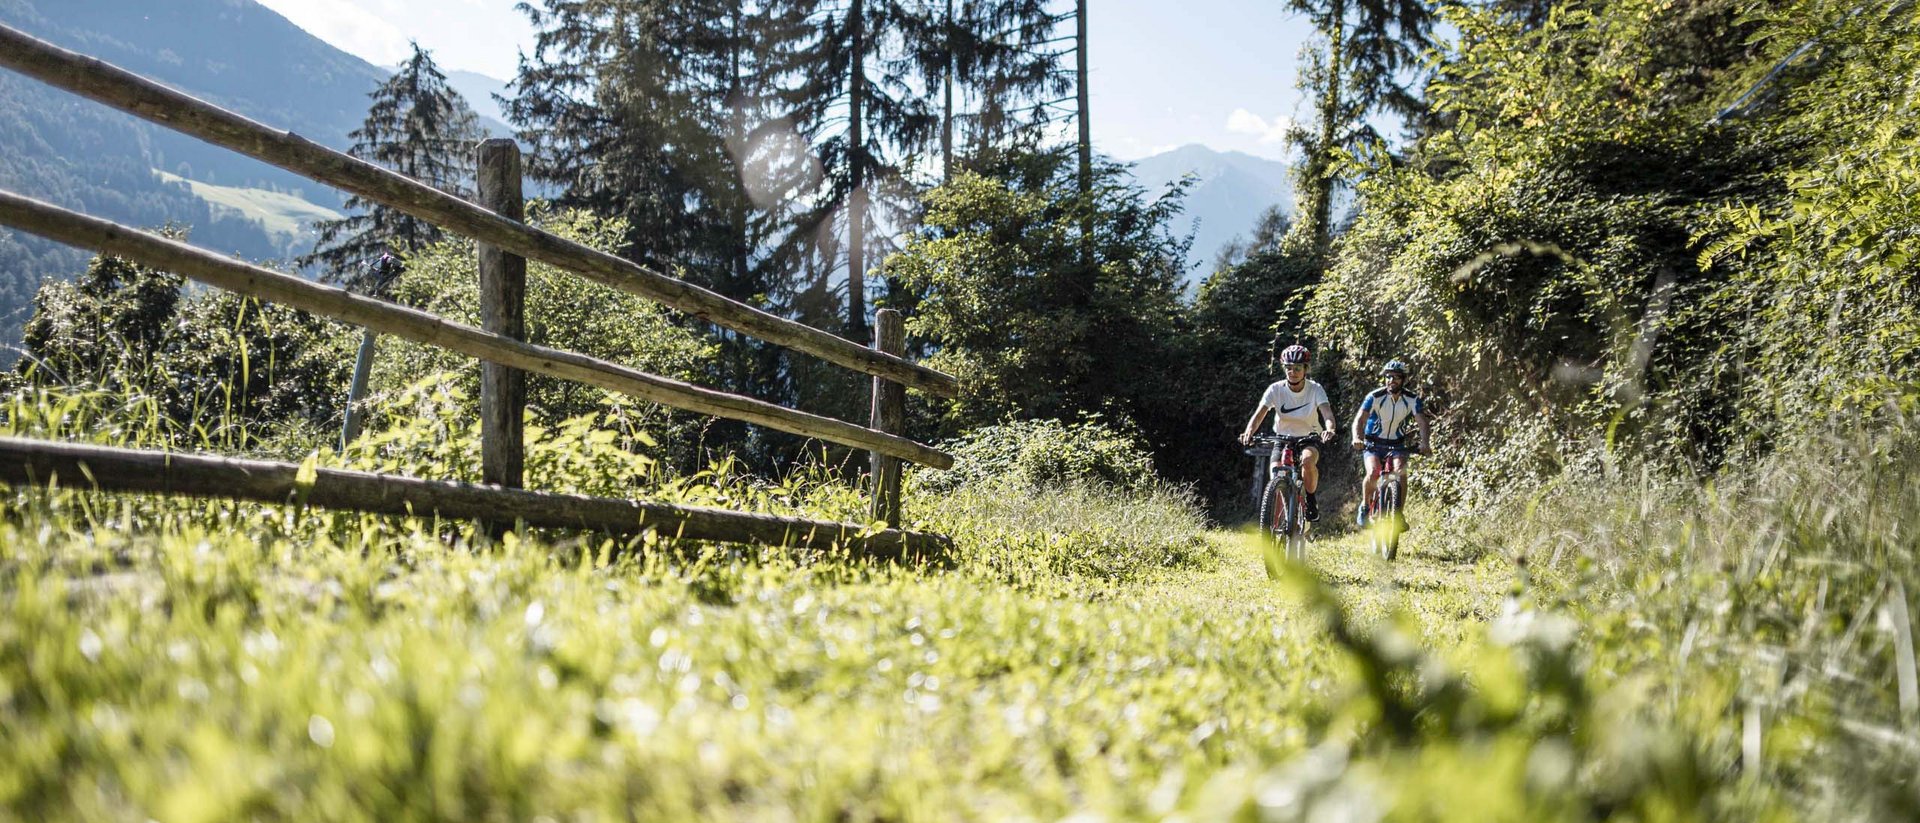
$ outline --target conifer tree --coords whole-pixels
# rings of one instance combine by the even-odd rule
[[[943,182],[951,179],[956,170],[956,155],[967,150],[977,154],[989,148],[1005,148],[1012,140],[1036,143],[1040,132],[1054,117],[1050,107],[1063,102],[1073,89],[1074,78],[1063,65],[1065,54],[1053,45],[1073,38],[1056,37],[1057,24],[1071,16],[1052,13],[1050,0],[929,0],[912,36],[916,69],[923,81],[940,95],[940,146]]]
[[[714,181],[700,180],[698,172],[722,152],[720,136],[695,113],[681,66],[689,51],[674,4],[655,0],[545,0],[538,6],[526,2],[520,6],[539,31],[532,56],[523,56],[514,98],[506,102],[506,114],[530,149],[528,174],[560,188],[557,203],[627,220],[630,256],[668,269],[677,266],[704,272],[725,254],[710,233],[721,221]]]
[[[803,237],[844,219],[848,286],[846,335],[854,340],[865,338],[865,277],[872,245],[868,231],[876,222],[873,207],[878,203],[883,221],[898,223],[912,209],[911,190],[903,178],[905,153],[933,137],[939,116],[919,92],[905,80],[914,74],[913,32],[925,30],[926,6],[904,0],[848,0],[844,7],[815,17],[814,37],[798,58],[811,69],[801,92],[806,102],[804,123],[825,171],[825,185],[799,228]]]
[[[775,0],[540,0],[520,5],[538,31],[534,53],[524,56],[505,112],[531,150],[529,175],[557,187],[556,203],[624,220],[624,255],[767,310],[792,314],[802,288],[802,245],[791,242],[808,206],[803,195],[821,185],[817,162],[799,127],[804,68],[794,53],[814,35],[807,4]],[[714,383],[770,399],[788,397],[780,350],[744,335],[722,335]]]
[[[483,136],[476,116],[423,49],[414,42],[412,54],[395,75],[370,94],[373,102],[361,127],[350,134],[355,141],[348,153],[458,196],[467,197],[474,172],[473,148]],[[354,195],[345,203],[352,216],[314,224],[320,235],[313,251],[299,260],[300,265],[321,265],[329,279],[362,289],[376,284],[364,279],[370,269],[364,265],[387,250],[404,251],[420,248],[440,239],[441,233],[434,225]]]

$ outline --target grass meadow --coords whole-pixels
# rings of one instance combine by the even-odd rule
[[[101,494],[70,487],[5,489],[0,515],[0,817],[24,820],[1183,820],[1416,821],[1912,819],[1915,754],[1910,592],[1916,495],[1905,438],[1887,435],[1829,442],[1732,482],[1703,485],[1611,467],[1516,498],[1480,517],[1446,519],[1418,509],[1406,554],[1389,564],[1329,522],[1306,567],[1275,566],[1256,536],[1211,526],[1178,490],[977,483],[908,500],[917,525],[954,535],[956,557],[938,566],[873,565],[841,554],[536,532],[492,539],[473,524],[380,518],[275,506]],[[670,498],[835,516],[857,511],[860,496],[823,473],[772,485],[715,471],[653,488]],[[11,405],[6,434],[139,440],[140,429],[47,400]],[[561,426],[538,430],[529,463],[584,474],[640,470],[616,459],[536,460],[585,449]],[[379,459],[404,470],[411,448],[400,439]],[[368,454],[328,459],[371,466]]]

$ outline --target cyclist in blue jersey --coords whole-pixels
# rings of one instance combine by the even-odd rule
[[[1336,436],[1337,419],[1322,386],[1306,377],[1312,354],[1305,346],[1293,345],[1282,351],[1280,359],[1286,377],[1267,388],[1240,438],[1241,444],[1251,443],[1270,410],[1275,412],[1274,429],[1276,434],[1285,437],[1308,437],[1318,435],[1320,442],[1331,443]],[[1303,515],[1310,522],[1318,519],[1317,497],[1319,448],[1307,444],[1299,450],[1302,485],[1306,500]]]
[[[1364,449],[1365,473],[1362,501],[1373,500],[1383,467],[1404,474],[1408,455],[1428,451],[1430,424],[1421,397],[1404,389],[1409,367],[1397,358],[1385,364],[1380,372],[1386,384],[1367,395],[1353,421],[1351,446],[1356,449]],[[1364,526],[1367,506],[1364,502],[1357,512],[1357,520]],[[1417,443],[1408,443],[1409,430],[1418,431]]]

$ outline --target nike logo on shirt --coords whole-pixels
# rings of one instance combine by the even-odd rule
[[[1282,415],[1290,414],[1301,409],[1306,408],[1308,404],[1304,403],[1300,405],[1292,407],[1282,407],[1277,411]]]

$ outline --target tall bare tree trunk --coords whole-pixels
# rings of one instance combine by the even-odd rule
[[[954,55],[953,50],[956,30],[954,0],[946,0],[943,40],[943,78],[942,150],[943,158],[943,183],[951,181],[953,175],[954,113],[953,101],[954,87]]]
[[[741,177],[741,186],[746,185],[740,160],[747,153],[745,80],[743,75],[742,56],[746,44],[741,6],[737,2],[731,9],[732,42],[730,46],[730,92],[727,98],[732,108],[728,122],[728,145],[736,148],[732,164],[735,174]],[[747,228],[749,203],[743,193],[733,198],[730,217],[732,235],[734,276],[736,287],[744,286],[748,277],[750,245]]]
[[[1332,157],[1339,134],[1340,118],[1344,105],[1342,87],[1345,58],[1345,0],[1334,0],[1331,11],[1332,26],[1328,33],[1328,47],[1318,109],[1318,132],[1315,144],[1303,160],[1296,185],[1298,218],[1283,242],[1283,249],[1292,253],[1324,255],[1330,246],[1332,196],[1333,192]]]
[[[1089,94],[1087,0],[1077,0],[1076,27],[1076,68],[1077,76],[1079,179],[1081,193],[1086,196],[1092,192],[1092,175]]]
[[[1085,296],[1090,300],[1094,280],[1093,227],[1091,194],[1093,190],[1089,93],[1087,0],[1076,0],[1076,65],[1078,108],[1078,182],[1085,210],[1081,223],[1080,255],[1086,281]]]
[[[847,338],[855,340],[865,340],[865,259],[864,250],[867,197],[865,186],[866,157],[864,139],[864,63],[866,40],[864,28],[864,0],[852,0],[849,19],[851,38],[849,82],[849,154],[851,189],[848,214],[849,228],[849,322]]]

